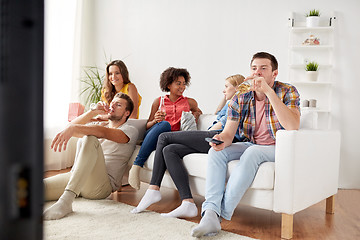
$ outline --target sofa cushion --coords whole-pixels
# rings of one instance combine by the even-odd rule
[[[254,180],[250,188],[257,189],[273,189],[274,185],[275,172],[275,163],[269,162],[261,164],[256,175]],[[183,159],[184,163],[189,175],[206,179],[207,161],[207,154],[197,153],[186,155]],[[155,151],[151,153],[151,154],[146,162],[144,167],[150,170],[154,169],[153,168],[154,158]],[[233,160],[228,165],[228,169],[227,178],[232,173],[235,167],[239,160]]]

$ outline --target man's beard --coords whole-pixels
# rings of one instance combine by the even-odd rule
[[[116,122],[117,122],[121,121],[125,113],[124,113],[120,116],[110,115],[109,118],[109,120]]]

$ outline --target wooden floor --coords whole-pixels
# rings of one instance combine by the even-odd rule
[[[360,190],[340,190],[335,198],[335,214],[331,215],[325,213],[325,200],[319,203],[295,214],[294,217],[294,234],[293,239],[336,240],[351,240],[360,239]],[[221,224],[223,230],[250,237],[265,240],[280,239],[280,231],[281,215],[271,211],[263,210],[245,206],[241,206],[236,209],[231,221],[223,220]],[[180,205],[180,199],[176,190],[161,188],[162,197],[161,201],[149,207],[149,210],[161,213],[165,212],[169,212]],[[136,206],[144,194],[148,186],[142,183],[140,191],[137,191],[129,186],[123,187],[120,192],[113,193],[110,198],[114,200],[134,206]],[[194,200],[200,211],[201,205],[204,200],[202,196],[195,196]],[[200,220],[200,215],[198,217],[186,220],[198,223]],[[59,172],[48,172],[45,176],[50,176]]]

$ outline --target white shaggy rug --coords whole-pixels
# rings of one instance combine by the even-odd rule
[[[159,240],[163,239],[170,240],[197,239],[190,236],[191,228],[198,224],[191,222],[179,219],[162,217],[159,213],[148,211],[143,213],[135,214],[129,212],[134,207],[111,200],[89,200],[82,198],[76,198],[73,204],[74,213],[69,214],[68,216],[60,220],[44,221],[44,240],[70,239],[73,240],[79,239],[90,240],[99,240],[104,239],[109,240],[113,239],[130,240],[143,240],[154,239]],[[221,231],[217,236],[202,238],[208,240],[218,239],[235,240],[249,240],[253,239],[224,231]],[[49,202],[45,204],[45,208],[50,206],[55,202]]]

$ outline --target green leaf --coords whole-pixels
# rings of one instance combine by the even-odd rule
[[[305,67],[306,71],[317,71],[319,66],[318,63],[317,63],[314,61],[307,63]]]
[[[306,14],[306,17],[313,16],[320,16],[320,14],[319,10],[313,9],[314,10],[310,10],[309,13]]]

